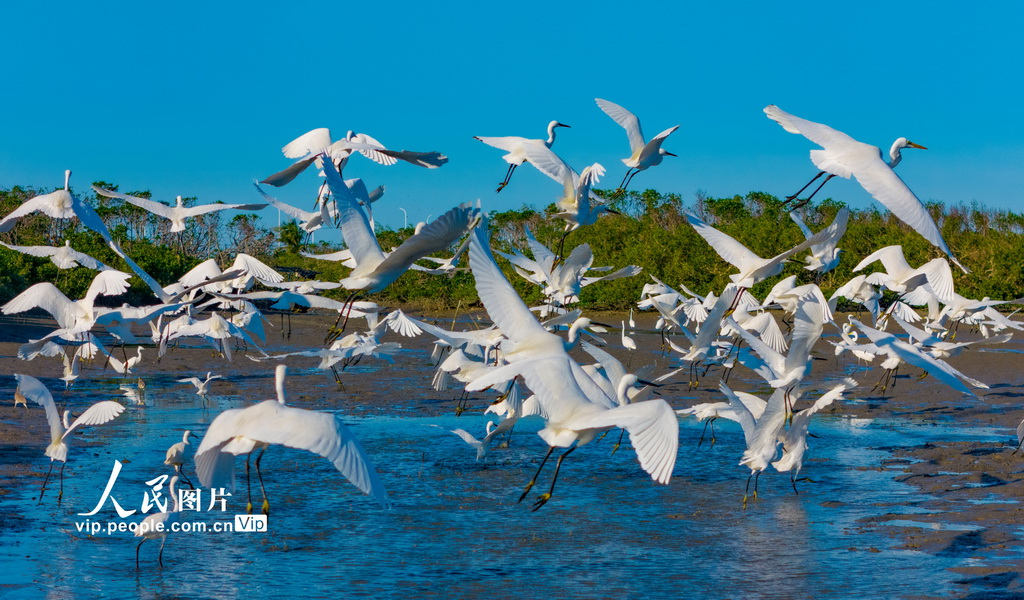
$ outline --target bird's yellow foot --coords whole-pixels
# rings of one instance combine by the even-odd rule
[[[523,492],[518,501],[521,502],[527,496],[529,492],[535,484],[535,480],[531,480],[526,486]]]
[[[269,502],[265,499],[262,506],[262,513],[265,515],[269,515],[269,511],[270,507]]]
[[[465,411],[465,408],[461,406],[457,406],[455,409],[455,414],[457,417],[462,415],[461,414]]]
[[[252,510],[253,506],[251,502],[249,502],[247,503],[246,512],[248,514],[252,514]]]
[[[614,455],[619,448],[621,444],[617,442],[617,443],[614,444],[612,450],[612,455]]]
[[[544,505],[551,497],[551,493],[550,492],[542,494],[538,497],[533,506],[532,511],[536,511]]]
[[[742,506],[744,510],[747,508],[748,500],[748,496],[745,494],[744,494],[742,502]]]

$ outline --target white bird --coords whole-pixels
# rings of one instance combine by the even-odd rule
[[[182,196],[177,196],[175,206],[170,206],[150,199],[133,196],[100,188],[94,185],[93,189],[97,194],[111,198],[115,198],[136,206],[158,216],[171,221],[170,232],[181,232],[186,230],[185,220],[215,211],[226,210],[255,211],[265,208],[268,204],[230,204],[220,203],[191,206],[185,206]]]
[[[474,136],[474,138],[490,146],[503,150],[507,152],[502,158],[510,165],[504,179],[499,185],[496,192],[500,192],[509,182],[515,169],[524,162],[528,162],[529,158],[526,153],[526,148],[530,146],[540,146],[550,149],[555,139],[557,127],[571,127],[552,119],[547,128],[548,135],[547,140],[531,139],[515,136],[496,137]]]
[[[729,276],[731,280],[739,287],[746,289],[763,280],[780,273],[784,267],[783,261],[791,256],[827,239],[832,233],[831,225],[794,247],[771,258],[765,259],[758,256],[732,237],[714,228],[692,213],[687,212],[686,217],[697,233],[707,241],[721,258],[736,267],[740,272]]]
[[[582,174],[578,174],[550,149],[541,144],[528,144],[523,146],[523,151],[531,164],[563,186],[563,195],[557,201],[558,212],[553,215],[565,221],[565,228],[559,243],[558,255],[562,255],[564,241],[567,234],[582,227],[596,223],[601,214],[607,213],[619,215],[618,211],[610,208],[605,204],[605,200],[591,190],[605,172],[604,167],[596,163],[583,169]]]
[[[388,255],[384,254],[369,223],[366,213],[362,210],[330,161],[325,161],[324,167],[327,183],[336,201],[342,235],[352,254],[357,266],[341,281],[341,285],[352,292],[346,302],[349,306],[359,292],[373,293],[381,291],[391,284],[417,260],[427,255],[446,249],[461,237],[475,222],[479,210],[466,203],[453,208],[404,241],[400,246]]]
[[[778,123],[788,132],[802,135],[824,148],[811,151],[811,160],[821,171],[847,178],[854,176],[864,189],[885,206],[897,217],[942,251],[965,273],[969,272],[954,256],[943,239],[941,232],[924,205],[893,170],[901,158],[900,149],[904,147],[924,148],[900,137],[892,147],[890,163],[885,162],[878,147],[857,141],[845,134],[825,125],[805,120],[785,112],[772,104],[763,109],[767,116]]]
[[[118,295],[124,293],[129,287],[127,281],[131,275],[114,270],[108,270],[97,273],[83,299],[71,301],[50,282],[40,282],[30,287],[0,308],[4,314],[14,314],[40,307],[47,312],[56,320],[60,327],[59,335],[72,339],[77,339],[78,335],[90,331],[95,324],[97,315],[94,305],[96,298],[101,295]]]
[[[205,401],[210,392],[210,385],[213,380],[224,378],[219,375],[213,375],[212,372],[208,372],[204,381],[196,377],[192,377],[179,379],[175,380],[180,383],[192,383],[197,389],[196,394],[201,396]]]
[[[61,247],[43,246],[22,246],[7,244],[0,241],[0,244],[8,249],[33,256],[49,258],[58,269],[69,269],[80,266],[99,271],[112,269],[111,268],[87,254],[74,250],[70,245],[70,240],[66,240],[65,245]]]
[[[0,233],[10,231],[20,218],[34,212],[42,212],[52,218],[70,218],[76,216],[74,197],[70,192],[69,183],[71,171],[66,169],[64,187],[53,192],[31,198],[0,219]]]
[[[881,365],[890,372],[896,368],[900,362],[905,362],[923,370],[941,382],[965,394],[976,396],[974,392],[962,382],[965,381],[973,386],[978,388],[987,389],[987,385],[962,373],[944,361],[934,358],[923,350],[911,344],[898,339],[894,335],[869,327],[850,316],[849,321],[868,337],[871,342],[889,354],[892,359]]]
[[[837,213],[830,228],[832,232],[830,237],[810,247],[810,253],[805,259],[806,264],[804,268],[815,272],[816,278],[834,269],[839,263],[839,255],[841,251],[837,246],[839,241],[845,233],[849,216],[849,210],[843,206]],[[801,230],[807,240],[814,235],[799,216],[794,212],[790,212],[790,217]]]
[[[285,405],[285,385],[286,367],[280,364],[276,370],[277,400],[267,400],[243,409],[230,409],[219,414],[210,425],[196,452],[196,471],[203,487],[218,487],[234,481],[234,456],[246,454],[246,470],[248,483],[249,456],[256,450],[261,450],[255,462],[264,496],[263,513],[269,513],[269,507],[260,471],[260,461],[265,450],[272,443],[310,451],[326,458],[352,483],[365,493],[372,495],[383,507],[391,505],[382,483],[367,455],[351,432],[335,415]],[[252,512],[251,492],[247,511]]]
[[[595,102],[605,113],[626,130],[631,150],[631,156],[621,161],[629,168],[619,188],[624,190],[634,176],[641,171],[660,164],[665,156],[678,156],[661,148],[666,138],[680,126],[674,126],[661,132],[649,141],[645,141],[638,118],[634,114],[617,104],[598,98]]]
[[[53,461],[61,461],[62,465],[60,473],[61,487],[57,502],[60,504],[63,493],[63,471],[66,464],[70,434],[80,426],[103,424],[115,418],[124,411],[124,406],[114,401],[103,401],[93,404],[72,422],[70,420],[72,415],[70,410],[65,411],[62,419],[59,415],[51,393],[38,379],[27,375],[15,374],[18,385],[17,389],[26,398],[40,405],[44,408],[50,429],[51,441],[43,454],[51,458],[51,464],[40,493],[40,501],[53,468]]]
[[[318,211],[306,211],[280,201],[264,192],[257,182],[254,185],[267,203],[282,212],[299,221],[298,225],[306,234],[311,233],[323,227],[324,225],[332,222],[332,218],[328,202],[320,202]]]
[[[136,565],[139,569],[139,554],[142,544],[148,539],[161,539],[161,544],[158,556],[158,562],[162,568],[162,554],[167,536],[172,531],[172,525],[180,519],[180,509],[178,502],[176,486],[179,480],[178,475],[171,477],[169,487],[171,510],[148,515],[138,526],[134,536],[142,538],[137,547],[136,556]]]
[[[549,491],[538,498],[534,505],[534,511],[544,505],[551,497],[561,463],[576,448],[591,441],[602,431],[617,427],[627,429],[642,467],[658,483],[669,483],[675,462],[678,443],[678,421],[669,404],[659,399],[620,406],[601,389],[567,353],[565,340],[545,330],[502,274],[490,251],[486,222],[472,233],[469,257],[478,293],[492,320],[509,338],[502,345],[503,355],[510,365],[491,371],[493,380],[513,374],[521,374],[527,385],[535,394],[546,422],[538,434],[549,446],[549,450],[532,480],[527,485],[519,501],[529,493],[546,461],[556,447],[569,448],[559,458]],[[467,387],[472,391],[488,386],[487,376]]]
[[[107,363],[118,373],[126,376],[131,374],[133,370],[141,360],[141,356],[143,347],[137,346],[137,352],[135,356],[127,357],[123,362],[114,356],[101,346],[101,350],[107,355]]]
[[[803,458],[808,446],[807,442],[808,430],[811,417],[837,400],[842,400],[844,392],[857,386],[857,382],[851,379],[846,379],[840,384],[834,387],[820,397],[809,407],[794,413],[788,429],[784,435],[780,436],[783,444],[783,454],[779,460],[772,462],[772,466],[779,472],[789,471],[791,475],[791,483],[795,493],[797,477],[802,468]]]
[[[185,461],[185,457],[186,449],[189,444],[189,437],[198,439],[198,435],[187,429],[183,434],[182,441],[174,444],[166,451],[164,464],[173,467],[177,475],[181,475],[192,488],[192,484],[184,474],[182,468]]]

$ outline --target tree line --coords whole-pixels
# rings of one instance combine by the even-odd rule
[[[611,215],[567,235],[565,252],[584,242],[592,247],[596,266],[643,266],[642,275],[588,286],[581,293],[581,306],[594,309],[626,309],[638,300],[642,286],[654,276],[672,286],[684,285],[700,294],[723,289],[733,269],[687,223],[684,211],[691,211],[715,227],[736,238],[759,256],[770,257],[804,240],[801,231],[789,217],[787,204],[772,195],[756,192],[725,198],[712,198],[699,193],[686,205],[680,195],[649,190],[620,193],[599,191],[621,215]],[[88,198],[126,252],[143,268],[163,284],[171,283],[202,261],[213,258],[224,268],[242,251],[278,269],[291,280],[313,275],[320,280],[337,281],[348,271],[342,264],[303,257],[299,252],[324,253],[339,249],[326,243],[308,244],[295,221],[267,229],[255,214],[240,214],[227,221],[219,211],[191,219],[185,232],[171,233],[167,221],[119,200],[94,196]],[[958,294],[971,298],[1012,299],[1024,294],[1024,214],[972,205],[929,204],[928,208],[950,246],[972,273],[953,272]],[[847,231],[840,244],[844,254],[837,268],[817,281],[827,296],[854,276],[852,269],[863,257],[884,246],[899,244],[913,267],[943,254],[884,209],[874,206],[851,211]],[[464,270],[449,277],[409,271],[385,291],[368,298],[383,304],[414,303],[437,309],[472,306],[477,300],[472,276]],[[5,302],[38,281],[51,281],[70,298],[82,298],[95,274],[85,268],[60,271],[48,260],[0,248],[0,302]],[[120,270],[129,271],[98,235],[81,227],[76,220],[57,220],[38,214],[23,219],[10,231],[0,235],[0,242],[18,245],[62,245],[68,239],[74,248]],[[527,207],[490,214],[494,248],[504,251],[516,247],[527,253],[525,227],[541,242],[554,248],[562,234],[563,222],[553,217],[555,206],[540,209]],[[798,209],[804,221],[814,232],[829,225],[843,203],[828,199]],[[18,186],[0,191],[0,214],[5,214],[40,192]],[[154,302],[151,292],[135,277],[129,295],[107,300],[116,304]],[[377,230],[382,249],[397,246],[414,232],[412,227],[395,230],[384,227]],[[540,290],[516,276],[506,264],[511,280],[528,303],[541,300]],[[781,277],[797,274],[799,283],[814,281],[813,275],[794,260]],[[751,292],[762,298],[778,278],[756,286]],[[110,182],[96,182],[101,188],[116,189]],[[344,290],[324,295],[343,298]]]

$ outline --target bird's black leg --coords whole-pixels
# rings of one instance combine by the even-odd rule
[[[551,446],[545,456],[533,477],[530,479],[519,500],[520,503],[524,499],[535,484],[536,480],[553,451],[555,447]]]
[[[560,456],[557,462],[551,485],[548,492],[545,493],[538,497],[533,506],[532,511],[536,511],[540,508],[551,498],[563,460],[577,448],[573,446]]]
[[[820,170],[809,182],[794,194],[789,196],[786,196],[786,200],[789,201],[796,199],[799,195],[801,193],[811,185],[815,181],[822,176],[825,172]]]

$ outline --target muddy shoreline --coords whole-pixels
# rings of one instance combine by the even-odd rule
[[[912,518],[901,512],[891,512],[864,519],[864,527],[878,526],[894,538],[896,547],[942,556],[977,559],[958,569],[965,592],[992,594],[978,597],[1013,597],[1024,592],[1021,569],[1015,566],[1024,552],[1024,507],[1018,501],[1024,494],[1024,455],[1016,450],[1014,431],[1024,414],[1024,343],[1016,339],[990,351],[967,351],[950,361],[956,368],[991,385],[971,399],[929,378],[919,380],[917,371],[899,375],[895,388],[883,394],[869,390],[881,372],[877,367],[854,375],[862,385],[849,394],[851,400],[831,407],[823,413],[869,419],[894,419],[1005,431],[1004,443],[933,440],[921,446],[894,448],[882,467],[927,495]],[[423,416],[450,413],[454,407],[451,393],[431,390],[430,341],[423,337],[411,339],[389,333],[385,339],[403,344],[394,365],[367,360],[371,373],[355,368],[342,373],[340,386],[332,373],[311,370],[319,359],[296,356],[286,360],[295,375],[288,380],[292,403],[311,408],[340,408],[349,414],[407,413]],[[62,388],[60,359],[41,357],[29,362],[17,359],[18,345],[46,334],[55,326],[48,317],[4,316],[0,318],[0,396],[7,399],[0,406],[0,490],[8,489],[14,478],[28,474],[45,475],[46,462],[40,459],[49,433],[41,408],[12,406],[15,372],[41,377],[55,393]],[[239,350],[230,363],[197,341],[173,349],[157,363],[155,348],[143,349],[143,360],[132,379],[167,376],[186,377],[211,371],[226,377],[217,384],[219,394],[238,394],[237,381],[243,379],[272,395],[274,361],[255,362],[247,357],[256,353]],[[266,348],[273,353],[321,347],[326,329],[335,320],[333,315],[292,315],[290,323],[276,315],[268,316]],[[676,408],[720,399],[718,371],[709,373],[696,390],[688,390],[685,373],[659,391]],[[631,364],[656,363],[655,374],[664,373],[675,361],[661,355],[661,337],[653,332],[654,316],[637,314],[638,331],[631,335],[640,347]],[[831,345],[823,340],[816,349],[812,381],[838,377],[854,358],[835,358]],[[411,396],[397,399],[387,389],[386,378],[409,378],[423,382]],[[120,381],[119,375],[96,364],[83,366],[80,381],[96,379]],[[410,314],[451,327],[454,313],[410,310]],[[625,360],[617,331],[605,335],[609,351]],[[462,313],[457,327],[466,328],[486,315]],[[616,324],[625,316],[616,313],[590,315],[596,320]],[[471,407],[480,411],[487,400],[481,397]],[[963,333],[958,341],[972,339]]]

